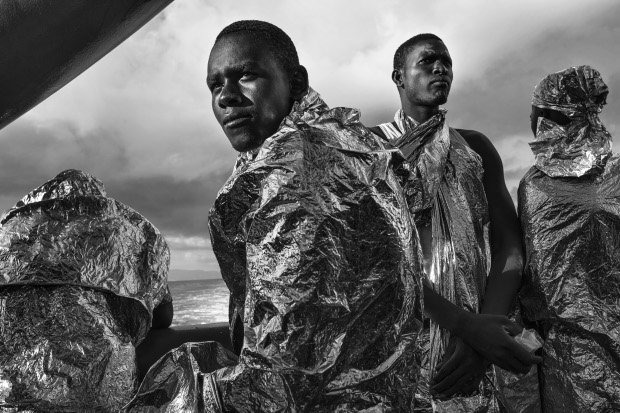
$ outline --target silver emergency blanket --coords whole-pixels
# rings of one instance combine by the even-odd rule
[[[205,389],[192,404],[208,411],[263,412],[394,412],[411,411],[419,372],[415,349],[422,318],[421,273],[417,233],[408,212],[402,190],[391,168],[393,150],[385,150],[379,140],[360,124],[358,111],[344,108],[329,109],[312,89],[301,101],[296,103],[275,134],[268,138],[258,150],[240,155],[233,174],[219,193],[210,215],[211,240],[224,278],[231,292],[231,324],[243,323],[244,340],[238,364],[206,374],[197,373]],[[149,379],[171,396],[151,400],[161,411],[173,412],[190,391],[171,391],[193,387],[195,379],[187,379],[181,387],[175,380]],[[155,394],[156,388],[140,389]],[[130,411],[150,411],[142,407]]]
[[[540,390],[538,374],[538,367],[535,365],[530,368],[529,372],[522,374],[517,374],[507,371],[495,366],[496,378],[498,390],[498,397],[503,407],[502,413],[540,413],[542,408],[541,405]],[[542,347],[543,341],[539,334],[533,329],[524,329],[521,334],[514,337],[515,340],[527,350],[532,353]],[[515,318],[519,324],[524,324],[518,310]]]
[[[30,409],[38,411],[102,411],[117,412],[130,398],[136,387],[135,347],[141,342],[150,328],[153,308],[162,302],[171,300],[167,285],[169,253],[166,243],[156,228],[137,212],[115,200],[107,197],[102,183],[92,176],[76,170],[68,170],[34,190],[3,215],[0,222],[0,409]]]
[[[606,103],[608,88],[597,71],[588,66],[578,66],[548,75],[534,88],[532,105],[544,109],[556,110],[569,117],[572,122],[563,126],[543,117],[539,117],[537,126],[536,141],[530,144],[536,160],[536,167],[551,177],[581,176],[600,173],[611,153],[612,138],[600,120],[598,115]]]
[[[135,396],[124,410],[134,412],[158,412],[179,413],[220,410],[219,399],[213,396],[217,394],[215,385],[208,373],[224,367],[235,366],[238,362],[238,358],[220,344],[216,342],[199,342],[197,343],[186,343],[170,351],[160,358],[149,370],[142,382]]]
[[[405,185],[412,215],[418,227],[431,226],[432,240],[432,259],[429,276],[435,290],[445,298],[460,307],[476,314],[480,311],[490,264],[489,226],[490,222],[486,197],[482,181],[483,171],[481,158],[469,146],[457,131],[449,127],[445,118],[446,111],[442,109],[439,113],[420,125],[415,126],[408,122],[398,122],[405,130],[402,136],[392,142],[409,162],[401,166],[412,170],[409,176],[410,185]],[[446,401],[431,400],[429,393],[429,383],[432,378],[431,373],[443,356],[449,340],[449,333],[431,321],[429,329],[425,329],[422,337],[428,344],[420,347],[422,351],[422,379],[416,394],[416,412],[490,412],[498,409],[494,391],[494,373],[490,367],[476,394],[464,396],[456,396]]]
[[[545,342],[543,348],[543,362],[539,365],[543,413],[620,412],[620,159],[614,155],[582,176],[583,164],[575,162],[571,171],[568,163],[559,164],[553,160],[542,167],[532,167],[522,180],[519,189],[519,206],[526,249],[526,269],[521,297],[524,319],[539,330]],[[597,72],[587,67],[569,69],[559,73],[572,79],[558,79],[557,84],[574,84],[584,88],[580,94],[584,101],[572,100],[575,107],[581,106],[590,120],[598,112],[607,90]],[[595,142],[608,140],[598,135],[601,128],[591,127],[592,137],[569,126],[566,135],[558,133],[556,141],[546,141],[551,147],[547,150],[562,156],[564,150],[571,150],[567,157],[578,159],[580,155],[574,153],[575,148],[561,144],[560,140]],[[593,145],[582,145],[583,159],[587,158]],[[544,128],[540,132],[544,137],[548,130]]]

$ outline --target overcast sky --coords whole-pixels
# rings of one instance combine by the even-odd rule
[[[5,210],[32,189],[66,169],[73,168],[88,172],[103,180],[109,195],[140,211],[164,233],[172,251],[171,269],[217,271],[218,267],[211,250],[206,217],[218,191],[230,173],[236,155],[215,120],[210,107],[210,94],[205,83],[208,54],[218,32],[233,20],[256,19],[272,22],[288,33],[296,45],[302,63],[308,69],[311,85],[329,105],[360,108],[363,122],[369,126],[390,120],[398,107],[398,95],[390,79],[394,49],[417,33],[432,32],[444,40],[454,60],[454,81],[447,107],[450,126],[480,130],[492,140],[504,161],[506,181],[513,195],[521,177],[534,161],[527,143],[534,139],[528,127],[532,87],[545,75],[573,65],[589,64],[600,71],[611,92],[601,118],[614,137],[620,132],[620,45],[620,1],[500,1],[496,0],[440,1],[383,0],[241,1],[176,0],[162,13],[81,76],[21,118],[0,131],[0,209]]]

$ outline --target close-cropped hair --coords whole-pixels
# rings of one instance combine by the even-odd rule
[[[438,40],[443,42],[443,40],[437,36],[433,34],[429,33],[424,33],[413,36],[409,39],[399,46],[396,51],[394,56],[393,67],[395,70],[404,68],[406,61],[408,55],[411,49],[417,44],[423,41],[430,40]]]
[[[285,71],[286,73],[291,74],[299,65],[299,58],[294,44],[290,37],[281,29],[271,23],[255,20],[242,20],[233,23],[227,26],[220,32],[216,38],[216,42],[225,36],[238,33],[248,33],[256,39],[265,43],[277,61]]]

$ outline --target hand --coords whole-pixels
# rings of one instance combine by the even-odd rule
[[[516,373],[527,373],[530,369],[532,364],[540,363],[542,358],[531,354],[514,340],[513,336],[520,334],[523,328],[504,316],[487,314],[475,314],[469,313],[468,319],[461,323],[462,328],[454,334],[461,336],[463,340],[486,359],[504,369]]]
[[[465,344],[461,338],[456,336],[451,336],[448,346],[441,361],[436,368],[437,373],[431,382],[430,394],[440,400],[444,400],[458,394],[469,394],[478,388],[480,382],[484,376],[488,364],[481,355],[474,350],[469,345]]]

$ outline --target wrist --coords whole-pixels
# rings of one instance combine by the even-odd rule
[[[468,311],[461,309],[457,314],[457,315],[454,319],[454,325],[449,329],[450,333],[454,335],[463,338],[466,342],[466,338],[467,333],[471,331],[471,325],[474,320],[475,314],[471,313]]]

